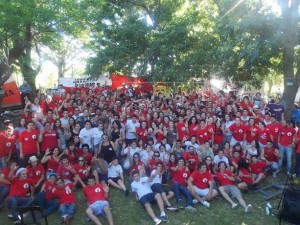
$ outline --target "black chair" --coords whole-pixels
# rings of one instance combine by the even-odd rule
[[[42,208],[38,206],[27,206],[25,207],[18,207],[17,210],[21,218],[21,225],[33,224],[40,225],[41,225],[43,220],[44,220],[45,223],[42,223],[48,225],[48,221],[46,215],[45,217],[44,212]]]

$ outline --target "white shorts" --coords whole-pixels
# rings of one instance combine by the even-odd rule
[[[107,206],[109,206],[109,203],[106,201],[97,201],[92,204],[88,206],[90,207],[88,208],[91,208],[93,212],[93,214],[97,216],[101,214],[101,216],[102,214],[105,218],[106,216],[104,209]]]
[[[209,193],[209,188],[203,189],[199,189],[198,187],[194,186],[193,187],[195,191],[199,196],[204,197],[208,195]]]

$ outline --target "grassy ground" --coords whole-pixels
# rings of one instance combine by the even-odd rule
[[[265,208],[266,202],[260,193],[255,193],[251,191],[243,194],[247,204],[249,203],[253,205],[253,212],[248,214],[244,213],[243,209],[240,206],[236,209],[231,209],[230,205],[222,198],[214,199],[211,203],[211,207],[207,208],[198,204],[196,213],[192,213],[182,210],[179,212],[166,212],[170,219],[168,225],[209,225],[274,225],[279,223],[276,217],[272,216],[267,216],[265,213]],[[124,193],[111,188],[109,195],[109,200],[114,220],[114,225],[152,225],[153,223],[151,219],[146,214],[139,203],[134,200],[134,195],[130,193],[129,197],[125,197]],[[86,201],[81,190],[76,191],[77,205],[77,209],[76,214],[72,222],[73,225],[78,225],[87,224],[84,220],[84,213],[86,206]],[[0,212],[0,224],[13,224],[10,220],[7,219],[8,211],[5,209]],[[50,225],[57,224],[61,224],[57,212],[48,217],[49,223]],[[268,181],[264,182],[263,186],[273,182],[282,181],[284,182],[284,177],[280,177],[275,179],[268,177]],[[280,197],[271,200],[270,202],[274,208],[277,207]],[[154,206],[156,214],[159,215],[158,207]],[[101,222],[104,224],[108,224],[105,219],[101,218]],[[290,223],[283,222],[282,225],[287,225]],[[175,205],[174,198],[170,201]]]

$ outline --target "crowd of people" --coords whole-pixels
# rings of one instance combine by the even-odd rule
[[[227,94],[221,91],[215,91],[209,86],[203,91],[193,91],[189,93],[171,94],[155,93],[143,91],[141,87],[129,88],[123,84],[117,91],[99,84],[94,88],[77,88],[68,93],[61,84],[57,90],[35,96],[32,102],[26,95],[25,107],[18,124],[6,120],[0,136],[0,205],[1,209],[6,205],[10,211],[9,218],[19,225],[18,206],[39,205],[44,211],[45,215],[49,215],[58,209],[62,221],[70,225],[76,209],[74,190],[82,189],[87,199],[86,220],[101,224],[98,215],[104,215],[110,225],[114,222],[108,201],[109,187],[118,189],[128,197],[130,189],[156,225],[170,220],[165,211],[177,211],[184,209],[190,212],[195,212],[195,204],[201,204],[209,208],[213,199],[220,195],[235,209],[239,203],[246,213],[251,211],[252,205],[245,202],[242,195],[246,191],[259,189],[260,182],[268,177],[276,177],[278,173],[282,173],[299,175],[300,163],[300,148],[297,144],[300,138],[300,133],[297,128],[300,121],[300,111],[296,103],[291,120],[286,119],[285,108],[277,98],[266,103],[259,92],[254,97],[244,96],[237,96],[233,93]],[[155,215],[151,205],[156,201],[160,212],[159,216]],[[125,180],[127,176],[131,183],[129,188]],[[296,161],[294,169],[292,161],[294,153]],[[171,203],[174,196],[176,204]]]

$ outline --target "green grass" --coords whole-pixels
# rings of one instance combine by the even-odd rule
[[[265,208],[266,202],[261,194],[248,191],[250,192],[242,194],[247,204],[253,204],[253,211],[247,215],[240,206],[235,209],[231,209],[231,206],[222,198],[211,200],[211,207],[209,208],[196,204],[197,212],[193,214],[183,210],[176,212],[166,212],[170,219],[168,225],[240,225],[275,225],[279,223],[275,216],[265,216]],[[153,221],[148,216],[139,203],[135,201],[133,193],[130,193],[129,197],[125,197],[124,193],[111,187],[109,195],[109,201],[115,225],[153,225]],[[77,210],[75,216],[72,221],[72,225],[78,225],[87,224],[84,220],[84,213],[86,206],[86,201],[81,190],[76,191],[77,205]],[[8,213],[7,209],[0,212],[0,224],[13,224],[7,217]],[[58,213],[57,211],[48,217],[49,224],[60,224]],[[274,208],[277,207],[280,196],[270,201]],[[268,180],[264,182],[264,185],[273,182],[277,182],[280,178],[275,179],[268,177]],[[154,205],[154,209],[157,216],[159,216],[158,206]],[[101,222],[105,225],[108,222],[103,218],[101,218]],[[175,205],[175,198],[170,201]],[[282,222],[282,225],[287,225],[287,222]],[[284,180],[283,176],[281,180]],[[129,183],[127,185],[129,188]]]

